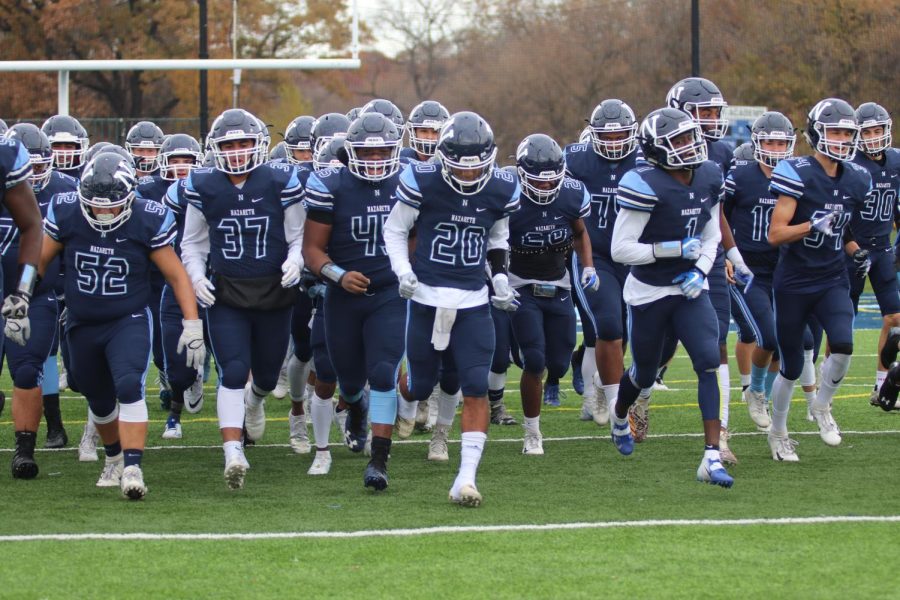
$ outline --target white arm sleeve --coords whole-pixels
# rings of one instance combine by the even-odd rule
[[[494,223],[490,230],[486,247],[486,251],[497,249],[508,250],[509,246],[508,237],[509,239],[509,217],[504,217]]]
[[[408,239],[410,230],[414,227],[419,211],[403,202],[397,201],[394,205],[385,223],[383,230],[386,250],[390,259],[393,272],[399,277],[411,272],[412,268],[409,259]]]
[[[284,222],[285,238],[289,245],[287,258],[303,267],[302,249],[302,244],[304,227],[306,218],[306,211],[302,204],[297,203],[288,207],[284,212]]]
[[[192,205],[187,205],[186,220],[184,233],[181,245],[181,258],[187,272],[193,282],[206,277],[206,263],[210,248],[208,225],[202,212]]]
[[[704,274],[708,274],[713,265],[721,239],[720,218],[721,203],[717,203],[711,211],[710,219],[705,226],[700,236],[701,244],[701,254],[695,263],[695,267],[701,270]]]
[[[617,263],[629,265],[642,265],[656,262],[652,244],[645,244],[638,241],[652,214],[648,212],[627,209],[623,207],[619,210],[614,227],[611,243],[611,258]]]

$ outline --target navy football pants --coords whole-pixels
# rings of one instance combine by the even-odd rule
[[[558,289],[555,297],[535,297],[531,285],[516,288],[519,294],[520,306],[511,316],[513,332],[522,357],[524,370],[532,374],[541,374],[546,367],[549,377],[560,378],[565,374],[569,366],[576,339],[575,318],[570,290]]]

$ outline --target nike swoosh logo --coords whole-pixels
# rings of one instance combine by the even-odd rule
[[[257,198],[251,199],[252,204],[253,203],[257,203],[265,199],[263,198],[265,197],[259,197],[261,198]]]
[[[832,379],[832,384],[836,386],[840,384],[840,383],[843,379],[843,377],[842,377],[837,380]]]
[[[559,299],[563,302],[567,301],[569,298],[569,296],[563,296]]]
[[[486,208],[476,208],[476,212],[482,212],[488,209]]]
[[[563,216],[556,216],[555,215],[554,220],[559,220],[565,217]]]
[[[203,402],[203,398],[201,395],[201,397],[197,399],[197,401],[193,403],[188,400],[186,400],[187,408],[188,406],[189,411],[194,412],[196,411],[197,407],[201,406],[199,405]]]
[[[118,243],[124,242],[127,241],[127,238],[117,238],[114,240]]]
[[[139,318],[144,316],[144,314],[142,313],[138,313],[136,314],[132,314],[131,317],[134,318]]]

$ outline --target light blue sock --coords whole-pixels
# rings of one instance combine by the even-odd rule
[[[764,392],[766,389],[766,376],[768,371],[768,367],[758,367],[752,364],[751,369],[750,390],[756,392]],[[769,385],[769,390],[771,387],[771,382]]]
[[[767,371],[765,378],[765,387],[766,399],[770,399],[773,383],[775,379],[778,374],[778,372]]]
[[[396,419],[397,413],[397,393],[395,389],[384,391],[378,391],[371,389],[369,395],[369,414],[372,424],[393,425]]]

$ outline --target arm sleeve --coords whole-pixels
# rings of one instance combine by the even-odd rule
[[[282,190],[280,196],[280,200],[283,208],[286,209],[296,204],[301,203],[304,199],[304,191],[303,186],[298,176],[296,168],[292,168],[290,174],[289,179],[286,185]]]
[[[419,210],[399,200],[394,205],[385,223],[383,230],[386,250],[388,254],[393,272],[399,277],[413,271],[409,259],[408,240],[409,232],[413,227],[418,216]]]
[[[721,239],[720,220],[720,215],[721,205],[718,204],[711,208],[711,212],[710,219],[705,226],[700,236],[701,244],[701,254],[695,263],[695,267],[702,271],[705,275],[709,273],[713,265]]]
[[[192,281],[200,279],[206,276],[206,264],[210,248],[208,225],[202,212],[193,205],[187,207],[185,228],[181,246],[181,253],[182,261]]]
[[[496,221],[490,229],[486,246],[486,251],[498,249],[505,250],[509,250],[509,217],[505,217]]]
[[[302,247],[303,233],[306,215],[306,211],[302,204],[296,203],[286,208],[284,214],[284,221],[285,237],[289,246],[287,258],[301,265],[303,264],[302,253]]]
[[[656,262],[652,244],[645,244],[638,241],[651,217],[651,213],[645,210],[633,210],[629,208],[622,207],[619,212],[614,226],[611,244],[612,259],[617,263],[629,265],[642,265]]]

